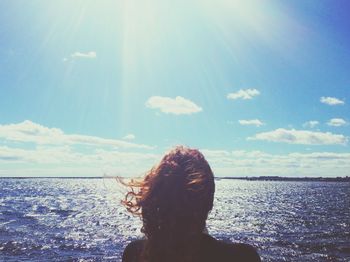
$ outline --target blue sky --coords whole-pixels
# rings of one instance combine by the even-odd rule
[[[211,164],[217,176],[243,176],[270,175],[293,176],[350,176],[350,112],[349,108],[350,98],[350,31],[350,4],[346,1],[232,1],[220,0],[162,1],[158,0],[140,1],[75,1],[13,0],[0,2],[0,176],[81,176],[119,175],[134,176],[142,174],[160,159],[161,155],[174,145],[183,144],[201,149]]]

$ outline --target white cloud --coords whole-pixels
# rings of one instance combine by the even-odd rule
[[[128,134],[124,136],[123,139],[126,140],[134,140],[135,139],[135,135],[133,134]]]
[[[0,126],[0,176],[100,176],[107,175],[138,176],[143,174],[161,159],[161,155],[150,149],[145,151],[138,147],[106,147],[104,143],[100,144],[93,139],[88,142],[90,146],[81,147],[81,140],[75,138],[87,136],[76,135],[72,138],[59,129],[48,128],[28,121],[22,123],[4,126]],[[343,176],[350,175],[350,153],[320,152],[306,153],[272,154],[261,151],[252,151],[238,150],[234,151],[205,149],[201,150],[208,160],[216,176],[258,176],[267,175],[290,176]],[[34,147],[28,146],[27,142],[35,143]],[[85,145],[87,139],[83,139]],[[51,140],[57,140],[56,144]]]
[[[101,176],[108,170],[108,175],[138,176],[151,168],[157,161],[160,157],[153,152],[156,147],[119,140],[75,134],[66,134],[61,129],[46,127],[27,120],[21,123],[16,124],[0,125],[0,176],[50,176],[54,175],[59,176],[85,176],[90,175]]]
[[[260,92],[256,89],[244,89],[246,90],[241,89],[240,90],[234,93],[229,93],[227,96],[228,99],[236,100],[237,99],[241,99],[246,100],[251,99],[256,96],[260,94]]]
[[[128,152],[116,150],[93,149],[93,150],[86,152],[79,151],[77,148],[66,146],[39,146],[34,149],[27,149],[13,148],[5,146],[0,146],[0,175],[7,176],[49,176],[53,175],[64,176],[85,176],[87,175],[102,176],[108,171],[107,175],[138,176],[148,170],[161,158],[156,154],[147,152]],[[15,168],[6,168],[6,164],[15,165]],[[29,170],[35,166],[33,171]]]
[[[224,150],[214,150],[206,149],[202,149],[201,152],[207,157],[214,158],[218,158],[230,156],[230,153],[228,151]]]
[[[0,125],[0,139],[4,139],[9,141],[24,142],[29,142],[34,143],[40,145],[66,145],[81,144],[95,146],[111,146],[119,148],[131,148],[148,149],[152,149],[153,147],[147,145],[128,142],[119,140],[102,138],[94,136],[81,135],[73,134],[65,134],[61,129],[55,128],[49,128],[32,122],[28,120],[17,124]]]
[[[215,175],[220,176],[288,176],[292,177],[301,176],[335,176],[343,176],[350,175],[350,153],[319,152],[307,153],[273,154],[260,151],[246,151],[242,150],[236,151],[214,150],[206,149],[202,151],[212,168]]]
[[[244,125],[253,125],[259,127],[263,125],[264,125],[264,123],[257,119],[254,119],[250,120],[238,120],[239,124]]]
[[[71,58],[85,58],[92,59],[97,57],[97,55],[95,51],[92,51],[88,52],[84,52],[86,53],[80,52],[75,52],[71,54]]]
[[[197,113],[203,110],[202,109],[202,108],[197,105],[193,102],[180,96],[178,96],[175,98],[156,96],[152,96],[145,103],[146,107],[154,109],[158,109],[163,113],[179,115],[182,114],[190,114]]]
[[[160,153],[155,152],[154,147],[130,143],[123,141],[80,135],[70,135],[57,128],[50,128],[28,121],[16,124],[0,125],[0,176],[98,176],[109,175],[138,176],[143,174],[161,159]],[[271,154],[266,152],[237,150],[235,151],[202,149],[203,153],[207,158],[216,176],[253,176],[268,175],[291,176],[343,176],[350,175],[350,153],[320,152],[280,154]],[[297,130],[286,130],[295,132]]]
[[[306,127],[313,128],[319,124],[319,121],[313,120],[312,120],[305,122],[303,125],[303,127]]]
[[[33,149],[27,149],[13,148],[6,146],[0,146],[0,176],[98,176],[109,175],[138,176],[143,174],[161,159],[161,155],[150,152],[128,152],[117,150],[94,149],[88,152],[82,152],[75,148],[68,146],[39,146]],[[262,176],[266,175],[291,176],[343,176],[350,175],[350,153],[322,152],[278,154],[273,154],[261,151],[256,151],[234,150],[236,151],[203,149],[201,151],[207,159],[213,170],[216,176]]]
[[[67,146],[49,146],[51,147],[43,146],[36,146],[35,149],[25,149],[21,148],[4,146],[0,146],[0,161],[11,162],[28,163],[51,164],[63,164],[61,163],[70,164],[81,163],[82,161],[85,162],[81,153],[73,152],[71,147]]]
[[[341,105],[345,104],[345,102],[337,98],[333,97],[321,97],[320,100],[320,102],[328,105]]]
[[[75,59],[93,59],[97,58],[97,53],[95,51],[83,52],[77,52],[79,51],[72,53],[70,56],[66,57],[63,58],[62,61],[65,62],[73,61]]]
[[[248,140],[262,140],[276,142],[280,142],[292,144],[317,145],[334,145],[339,144],[344,145],[348,143],[348,138],[343,135],[335,134],[328,132],[316,132],[304,130],[296,130],[294,129],[288,130],[281,128],[275,130],[267,132],[259,133],[252,137],[248,138]]]
[[[327,125],[332,126],[338,127],[347,125],[347,123],[344,119],[340,118],[332,118],[334,119],[330,119],[327,123]]]

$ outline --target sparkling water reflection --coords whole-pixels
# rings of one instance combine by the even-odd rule
[[[141,236],[140,230],[141,224],[139,219],[128,214],[120,204],[122,190],[114,180],[110,179],[0,179],[0,260],[11,261],[27,261],[48,260],[63,261],[67,260],[80,261],[119,261],[124,247],[131,240]],[[219,239],[249,243],[257,248],[264,261],[350,261],[350,188],[348,183],[324,182],[273,182],[230,180],[217,180],[216,185],[216,196],[214,206],[207,223],[209,233]]]

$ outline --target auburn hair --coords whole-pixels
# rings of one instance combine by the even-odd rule
[[[127,210],[133,214],[141,216],[143,224],[141,231],[145,234],[146,239],[143,251],[141,252],[139,261],[156,262],[160,261],[164,262],[173,261],[193,261],[198,253],[200,237],[205,227],[207,216],[213,205],[215,186],[213,173],[208,163],[202,154],[198,150],[182,146],[177,146],[165,155],[158,165],[154,166],[141,180],[132,180],[128,182],[123,181],[121,182],[129,188],[122,203],[126,206]]]

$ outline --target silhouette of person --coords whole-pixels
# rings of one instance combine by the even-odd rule
[[[128,244],[123,253],[122,262],[175,262],[238,261],[251,262],[260,261],[260,257],[254,247],[244,244],[227,243],[217,240],[205,233],[207,216],[213,205],[215,186],[213,173],[208,163],[199,151],[182,146],[178,146],[165,155],[159,164],[152,168],[141,181],[132,180],[127,183],[122,180],[122,183],[130,188],[122,202],[130,212],[141,216],[143,224],[141,231],[145,234],[145,239],[134,241]]]

